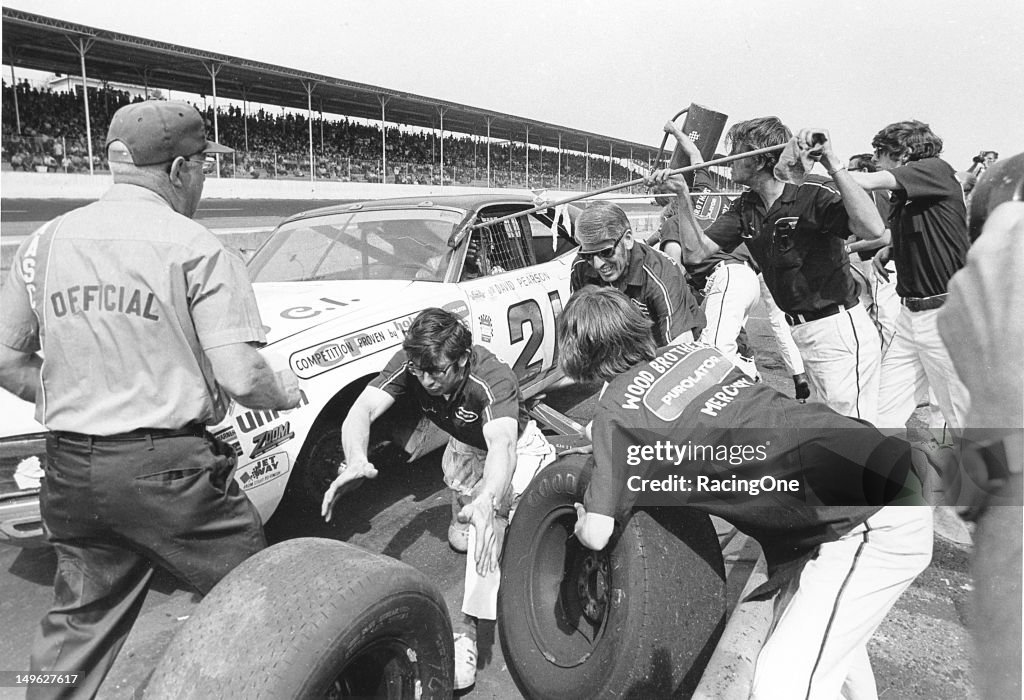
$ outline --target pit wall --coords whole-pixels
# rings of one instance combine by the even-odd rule
[[[501,192],[513,192],[531,195],[531,190],[486,189],[463,186],[412,185],[297,180],[269,179],[239,179],[207,177],[203,195],[204,199],[308,199],[312,200],[359,199],[375,199],[390,197],[477,193],[482,191]],[[110,185],[110,177],[106,172],[93,175],[50,173],[32,173],[5,171],[0,176],[0,187],[3,199],[97,199]],[[557,192],[558,196],[573,196],[579,192]],[[550,190],[546,195],[550,200],[556,192]]]
[[[204,189],[203,200],[241,200],[274,199],[303,200],[375,199],[406,196],[432,196],[489,192],[534,195],[532,190],[496,188],[477,188],[464,186],[409,185],[273,179],[263,180],[208,177]],[[110,176],[105,172],[95,175],[3,171],[0,175],[0,195],[4,199],[98,199],[111,184]],[[643,241],[657,229],[659,209],[652,206],[649,211],[639,211],[641,207],[631,206],[627,208],[636,235]],[[550,202],[583,193],[579,192],[547,190],[543,194]],[[624,200],[635,204],[646,200]],[[615,199],[613,194],[604,197]]]

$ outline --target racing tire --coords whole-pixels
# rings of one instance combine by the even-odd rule
[[[149,681],[145,697],[158,699],[185,698],[340,698],[371,697],[399,699],[452,697],[454,660],[452,626],[442,595],[423,574],[403,562],[333,540],[303,537],[281,543],[256,554],[231,572],[204,598],[170,644]]]
[[[726,607],[724,566],[717,537],[708,515],[687,507],[636,509],[604,550],[596,553],[582,546],[573,535],[576,516],[573,503],[582,502],[593,462],[586,456],[568,456],[548,466],[535,477],[523,495],[507,533],[498,606],[498,627],[505,660],[516,684],[525,697],[570,699],[691,697],[724,628]]]

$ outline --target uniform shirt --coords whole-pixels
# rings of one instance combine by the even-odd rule
[[[3,317],[0,321],[0,343],[23,352],[42,351],[41,390],[37,399],[36,419],[50,429],[106,436],[141,428],[177,429],[191,422],[213,424],[223,419],[230,399],[217,384],[204,350],[241,342],[266,342],[253,291],[242,261],[224,247],[211,231],[174,211],[158,194],[134,185],[115,184],[99,201],[66,214],[37,230],[19,247],[3,292]]]
[[[594,469],[583,501],[587,511],[624,521],[633,505],[689,505],[727,520],[759,542],[766,556],[773,587],[807,559],[819,544],[838,539],[894,498],[907,480],[910,468],[910,446],[907,442],[884,436],[868,424],[838,414],[820,404],[800,404],[741,373],[717,348],[693,344],[681,344],[662,349],[654,360],[641,362],[611,381],[598,402],[593,427]],[[698,476],[720,484],[766,477],[799,481],[799,492],[747,492],[700,490],[697,485]],[[690,480],[690,491],[638,491],[639,479],[662,479],[678,475]],[[656,446],[661,440],[695,452],[657,455],[629,454],[642,446]]]
[[[760,196],[754,192],[745,192],[704,233],[727,252],[745,243],[761,271],[767,286],[780,309],[790,314],[811,313],[837,305],[851,307],[858,301],[859,292],[850,272],[844,245],[849,233],[848,216],[838,192],[830,181],[811,174],[803,186],[786,184],[782,193],[767,212]]]
[[[484,347],[473,345],[467,366],[461,370],[464,375],[455,390],[447,397],[430,395],[415,376],[408,371],[410,363],[404,350],[399,350],[370,385],[383,390],[397,401],[406,396],[416,401],[428,419],[459,441],[483,450],[488,449],[483,434],[483,425],[497,418],[510,417],[518,421],[518,435],[522,433],[529,419],[523,404],[519,386],[512,369]]]
[[[949,279],[964,265],[970,243],[967,231],[966,207],[962,188],[951,165],[938,158],[928,158],[908,163],[890,171],[900,186],[893,194],[889,225],[892,232],[893,256],[897,273],[897,292],[900,297],[926,297],[947,293]]]
[[[658,345],[666,345],[685,331],[694,331],[698,334],[704,328],[706,320],[704,315],[685,280],[683,273],[669,257],[637,241],[630,251],[628,264],[623,276],[616,285],[604,281],[590,263],[577,256],[572,265],[570,281],[571,291],[576,291],[587,285],[614,286],[625,294],[653,324],[653,334]]]

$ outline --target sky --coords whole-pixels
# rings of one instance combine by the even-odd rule
[[[844,156],[871,150],[870,139],[885,124],[906,119],[925,120],[944,141],[944,156],[956,169],[966,169],[979,150],[994,150],[1007,157],[1024,149],[1024,0],[845,0],[841,2],[790,0],[659,0],[308,0],[175,0],[84,2],[77,0],[5,0],[4,6],[72,22],[494,110],[656,146],[660,144],[664,122],[693,102],[729,115],[729,124],[756,116],[777,115],[794,130],[804,127],[829,129],[836,152]]]

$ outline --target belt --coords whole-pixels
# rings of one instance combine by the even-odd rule
[[[948,292],[941,294],[922,298],[910,297],[901,297],[901,303],[911,311],[916,312],[936,309],[941,307],[945,303]]]
[[[142,428],[123,433],[108,435],[93,435],[67,431],[54,431],[50,433],[60,440],[64,440],[76,442],[101,443],[106,442],[125,442],[155,439],[182,437],[203,437],[206,433],[206,426],[198,423],[190,423],[183,427],[176,429]]]
[[[787,323],[791,326],[795,326],[829,317],[844,312],[856,306],[860,302],[855,301],[847,305],[834,304],[822,309],[803,313],[785,314]]]

